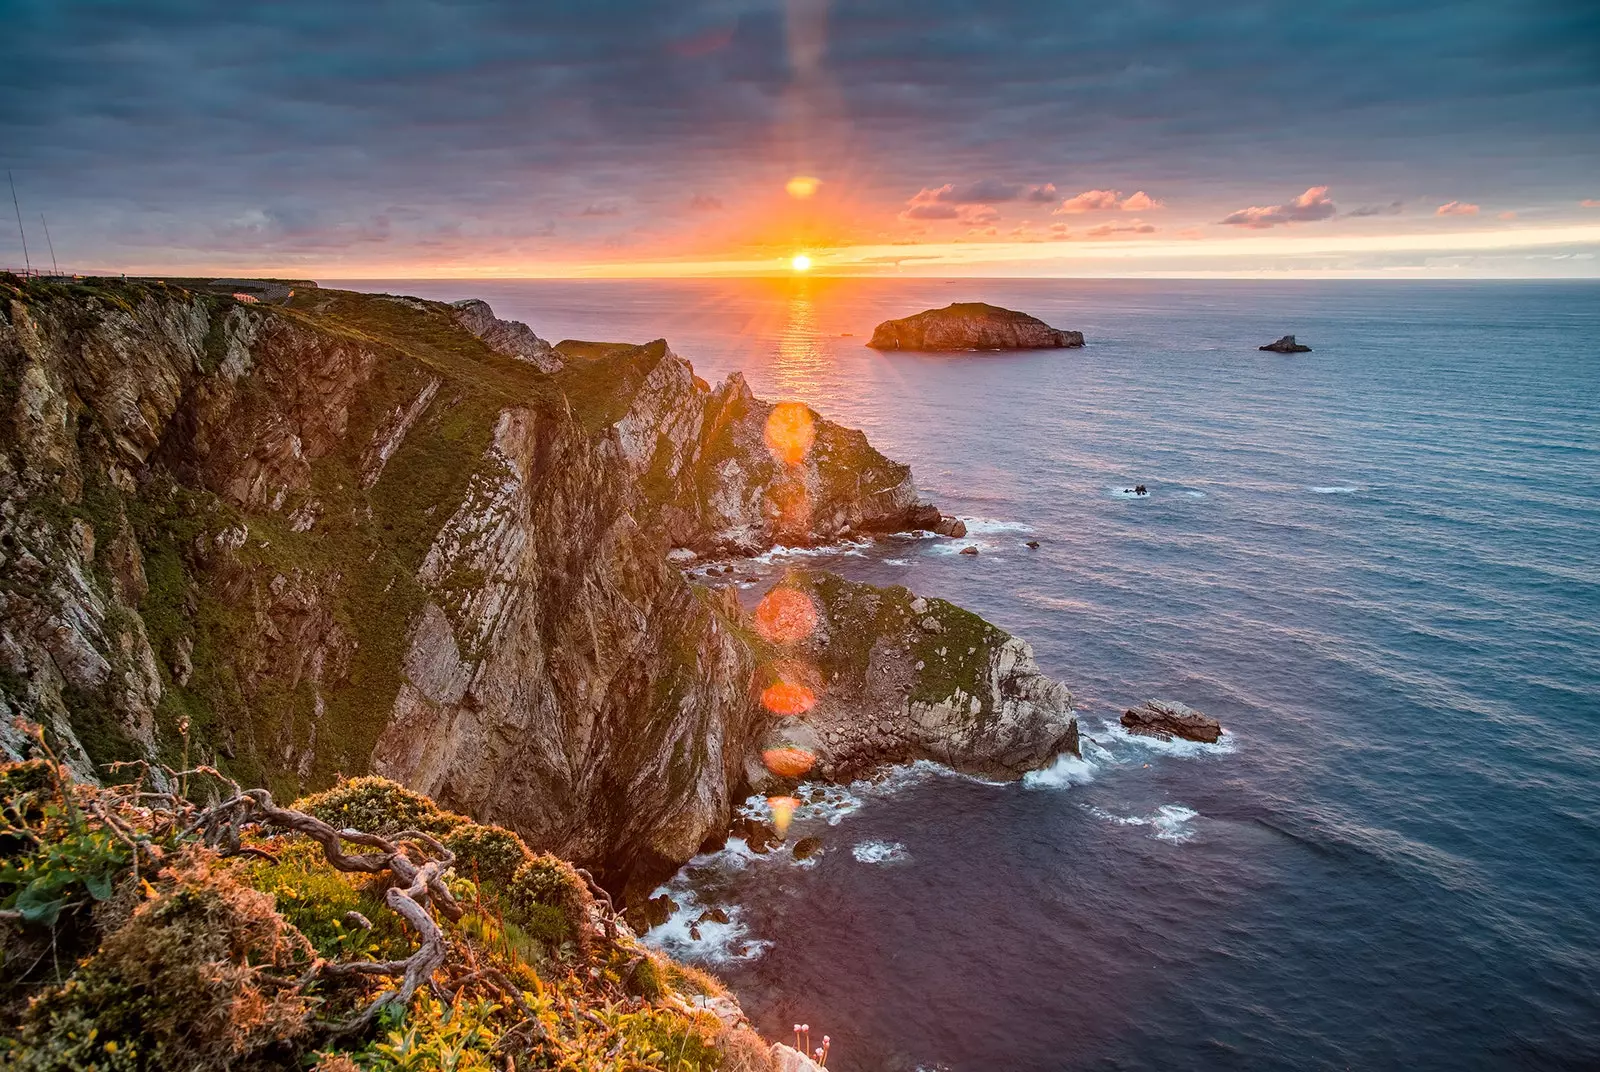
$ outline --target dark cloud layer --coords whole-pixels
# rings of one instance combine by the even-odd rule
[[[252,4],[151,0],[134,5],[72,0],[0,0],[0,149],[29,205],[49,211],[63,256],[155,259],[194,249],[241,255],[313,257],[356,244],[408,256],[465,248],[528,256],[576,242],[598,245],[634,228],[739,200],[747,187],[809,172],[894,216],[911,190],[949,188],[927,211],[1037,199],[1044,182],[1065,190],[1128,189],[1206,205],[1211,219],[1283,191],[1327,184],[1357,203],[1385,204],[1397,197],[1492,204],[1502,194],[1576,205],[1600,167],[1600,4],[1559,0],[1334,0],[1320,5],[1259,0],[1149,0],[1113,5],[1064,0],[925,0],[921,2],[781,0],[585,0],[578,2],[399,0],[380,6],[285,0]],[[1287,219],[1307,219],[1291,204],[1272,206]]]

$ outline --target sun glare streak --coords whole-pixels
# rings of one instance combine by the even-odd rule
[[[763,638],[773,643],[792,643],[806,638],[815,630],[818,620],[816,604],[809,595],[792,587],[780,586],[771,590],[761,600],[754,613],[754,624],[757,631]]]
[[[761,700],[764,707],[773,714],[782,717],[790,717],[805,714],[815,706],[817,699],[814,691],[806,685],[789,681],[778,681],[763,690]]]
[[[764,435],[766,446],[775,459],[790,467],[798,466],[803,462],[811,449],[815,438],[814,422],[809,408],[801,403],[789,401],[777,404],[767,419]]]
[[[800,778],[810,771],[816,762],[815,756],[807,750],[793,746],[767,748],[762,754],[764,765],[775,775],[786,778]]]

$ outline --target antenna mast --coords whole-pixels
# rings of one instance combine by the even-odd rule
[[[49,234],[47,221],[44,214],[41,212],[41,220],[46,236],[52,263],[53,271],[56,276],[60,277],[59,267],[53,249],[53,242]]]
[[[8,168],[8,180],[10,184],[21,238],[25,260],[25,272],[31,272],[31,264],[26,243],[25,231],[22,224],[22,219],[20,215],[20,208],[15,189],[14,178]]]

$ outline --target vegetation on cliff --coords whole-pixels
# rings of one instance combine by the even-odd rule
[[[198,1072],[216,1069],[420,1070],[523,1069],[612,1070],[769,1069],[775,1054],[747,1027],[717,981],[642,947],[586,875],[557,858],[531,852],[512,831],[468,821],[382,778],[357,778],[283,809],[264,790],[246,791],[209,768],[151,776],[148,764],[134,764],[128,783],[104,788],[74,782],[37,736],[39,758],[0,767],[0,1069],[17,1072]]]

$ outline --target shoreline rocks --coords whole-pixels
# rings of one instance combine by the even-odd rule
[[[1219,721],[1178,702],[1152,699],[1139,708],[1126,710],[1120,720],[1123,727],[1133,733],[1169,741],[1176,737],[1202,743],[1214,743],[1221,737],[1222,729]]]
[[[885,321],[877,326],[868,345],[874,349],[923,351],[1002,350],[1072,348],[1084,346],[1082,332],[1057,329],[1030,315],[979,302],[954,303],[942,309],[929,310],[901,319]]]
[[[1258,347],[1259,351],[1282,353],[1298,353],[1311,352],[1312,348],[1297,342],[1294,334],[1284,336],[1272,343]]]

